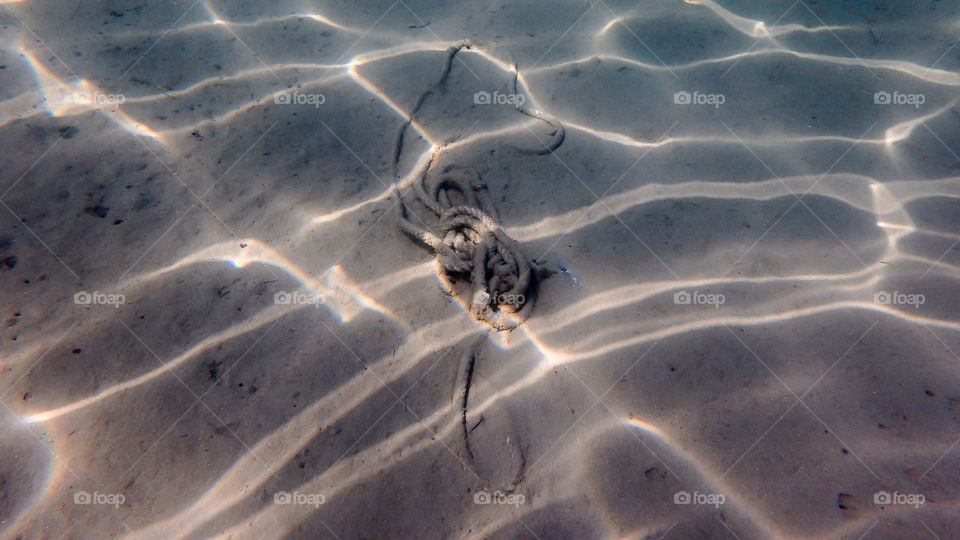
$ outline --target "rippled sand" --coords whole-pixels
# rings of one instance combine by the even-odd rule
[[[0,297],[4,322],[0,355],[0,538],[954,538],[960,528],[960,302],[960,114],[958,110],[960,9],[942,2],[833,3],[597,2],[490,3],[247,1],[75,3],[0,0]],[[405,190],[426,171],[451,164],[474,168],[486,182],[505,229],[526,254],[558,272],[540,284],[533,315],[514,332],[493,333],[440,291],[431,254],[396,228],[396,185]],[[562,123],[565,140],[553,153],[536,155],[558,133],[514,107],[516,103]],[[466,415],[470,452],[464,442],[463,385],[470,348],[476,347]]]

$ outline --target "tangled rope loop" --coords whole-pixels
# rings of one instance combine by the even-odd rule
[[[485,321],[498,331],[514,329],[526,315],[533,303],[532,288],[535,266],[520,252],[515,243],[497,224],[496,213],[483,182],[475,172],[461,167],[449,166],[437,177],[429,181],[426,175],[414,184],[413,189],[417,197],[438,219],[438,235],[407,220],[402,199],[400,206],[400,228],[432,248],[437,258],[439,276],[448,294],[458,297],[455,284],[465,282],[470,286],[468,310],[475,319]],[[455,204],[455,198],[461,199],[463,203]]]

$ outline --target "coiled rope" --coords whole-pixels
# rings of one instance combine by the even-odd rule
[[[438,267],[438,275],[446,293],[461,299],[473,317],[486,322],[498,331],[515,329],[532,307],[535,281],[541,271],[539,267],[527,259],[514,242],[498,225],[496,212],[484,183],[475,171],[451,164],[433,179],[426,173],[411,186],[417,198],[434,216],[436,233],[413,223],[407,217],[407,207],[401,198],[399,206],[399,225],[402,230],[433,249]],[[469,295],[458,295],[457,284],[468,287]]]

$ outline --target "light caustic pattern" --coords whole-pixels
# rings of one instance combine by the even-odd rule
[[[108,45],[55,33],[85,18],[99,30],[102,12],[45,17],[43,2],[3,2],[3,48],[20,90],[5,92],[0,107],[0,136],[71,126],[56,138],[4,158],[0,200],[15,241],[52,271],[41,294],[5,286],[4,308],[33,319],[13,326],[19,339],[1,353],[9,456],[34,451],[47,460],[27,465],[0,535],[154,538],[244,538],[396,536],[554,537],[562,530],[606,538],[681,537],[905,537],[957,530],[956,408],[960,395],[960,322],[957,317],[960,169],[955,36],[960,30],[959,14],[896,14],[869,23],[800,2],[741,13],[709,0],[640,8],[612,3],[521,8],[499,16],[477,6],[443,9],[400,2],[362,9],[265,3],[252,11],[209,0],[148,23],[142,6],[105,15],[132,25],[103,26]],[[469,410],[461,410],[462,356],[485,330],[439,291],[431,258],[393,223],[395,198],[426,172],[452,162],[480,170],[501,212],[504,229],[530,255],[558,272],[539,286],[536,311],[512,333],[489,334],[470,368]],[[168,187],[139,197],[163,202],[138,234],[116,241],[77,225],[92,254],[56,238],[73,217],[38,211],[37,194],[61,188],[51,173],[79,174],[72,162],[105,149],[89,132],[107,140],[121,166],[114,183],[131,185],[144,168]],[[123,293],[124,305],[83,308],[69,301],[79,282],[84,290]],[[552,135],[526,110],[562,125],[567,137],[552,154],[536,155]],[[164,64],[182,49],[195,51],[203,69]],[[556,28],[526,31],[516,19]],[[494,493],[494,503],[478,504],[480,491]],[[933,38],[915,40],[920,26]]]

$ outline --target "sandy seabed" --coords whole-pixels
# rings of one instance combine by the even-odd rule
[[[960,8],[950,2],[568,2],[486,3],[288,1],[76,2],[0,1],[0,538],[432,538],[957,538],[960,530],[960,111]],[[425,176],[452,165],[477,171],[497,209],[499,224],[526,255],[554,273],[536,286],[534,309],[516,330],[495,332],[441,290],[432,253],[397,227],[398,198]]]

